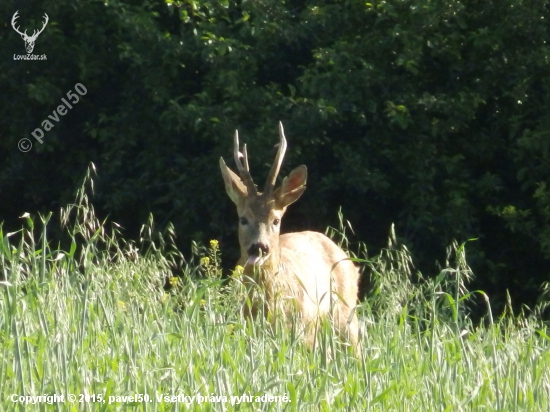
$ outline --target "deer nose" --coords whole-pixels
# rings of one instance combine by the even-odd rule
[[[269,247],[266,245],[262,243],[254,243],[249,247],[248,252],[247,250],[249,256],[265,256],[269,254]]]

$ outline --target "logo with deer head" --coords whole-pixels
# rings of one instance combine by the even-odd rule
[[[16,21],[18,17],[18,10],[13,15],[11,23],[14,30],[19,34],[20,34],[25,43],[25,47],[28,54],[32,54],[35,44],[35,42],[38,37],[45,28],[49,20],[48,14],[44,13],[44,18],[45,20],[41,29],[39,30],[34,30],[31,36],[27,35],[26,30],[23,32],[20,31],[18,27],[16,27]]]

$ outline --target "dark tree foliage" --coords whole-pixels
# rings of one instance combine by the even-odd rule
[[[0,3],[4,21],[0,65],[0,136],[0,218],[15,229],[21,212],[54,210],[71,199],[90,160],[97,164],[95,206],[125,227],[131,237],[152,211],[161,225],[173,221],[185,248],[193,240],[221,239],[226,252],[235,244],[235,209],[224,193],[217,160],[223,155],[231,164],[233,131],[237,128],[249,148],[252,172],[258,183],[264,180],[273,157],[279,119],[284,123],[290,145],[282,174],[303,162],[310,169],[306,195],[288,211],[286,230],[317,229],[336,223],[339,206],[354,226],[357,240],[365,240],[373,252],[384,245],[391,223],[414,254],[420,271],[433,274],[452,240],[478,239],[467,246],[479,287],[502,298],[508,288],[517,302],[534,303],[539,285],[550,275],[550,100],[549,2],[537,0],[462,1],[444,0],[328,1],[58,0],[10,1]],[[44,135],[42,145],[30,135],[60,104],[77,82],[85,86],[88,93]],[[45,61],[14,60],[13,55],[25,54],[24,43],[9,23],[18,9],[20,30],[40,29],[45,11],[50,21],[36,41],[34,53],[48,55]],[[16,146],[23,137],[33,142],[32,151],[23,154]]]

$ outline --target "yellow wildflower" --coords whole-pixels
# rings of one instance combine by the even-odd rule
[[[240,265],[236,265],[236,266],[233,272],[233,277],[238,278],[242,277],[241,276],[244,272],[244,268]]]

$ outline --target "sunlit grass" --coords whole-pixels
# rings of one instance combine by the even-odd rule
[[[328,326],[321,329],[318,349],[311,353],[302,343],[299,330],[285,327],[281,321],[271,328],[262,318],[247,322],[240,313],[245,297],[238,268],[228,282],[221,279],[219,244],[213,240],[206,248],[195,245],[195,255],[184,261],[178,277],[174,277],[173,269],[182,258],[173,245],[173,233],[170,229],[162,236],[154,234],[152,220],[143,229],[139,245],[123,241],[115,226],[97,220],[83,188],[78,192],[76,204],[63,209],[60,217],[69,241],[65,251],[47,236],[51,216],[23,218],[24,229],[11,235],[0,230],[0,396],[0,410],[70,410],[217,411],[230,410],[255,411],[321,411],[338,410],[361,411],[546,411],[550,410],[550,339],[547,327],[533,315],[494,317],[488,308],[485,322],[473,326],[464,305],[471,295],[466,286],[471,273],[465,262],[465,247],[450,248],[449,261],[437,279],[416,281],[409,253],[392,239],[380,256],[366,260],[364,247],[359,247],[360,265],[368,268],[373,281],[372,293],[359,309],[364,350],[360,359],[355,358]],[[62,395],[66,401],[50,407],[44,403],[27,405],[11,401],[23,396]],[[172,287],[167,293],[163,287],[167,279]],[[70,394],[76,395],[76,402],[68,402]]]

